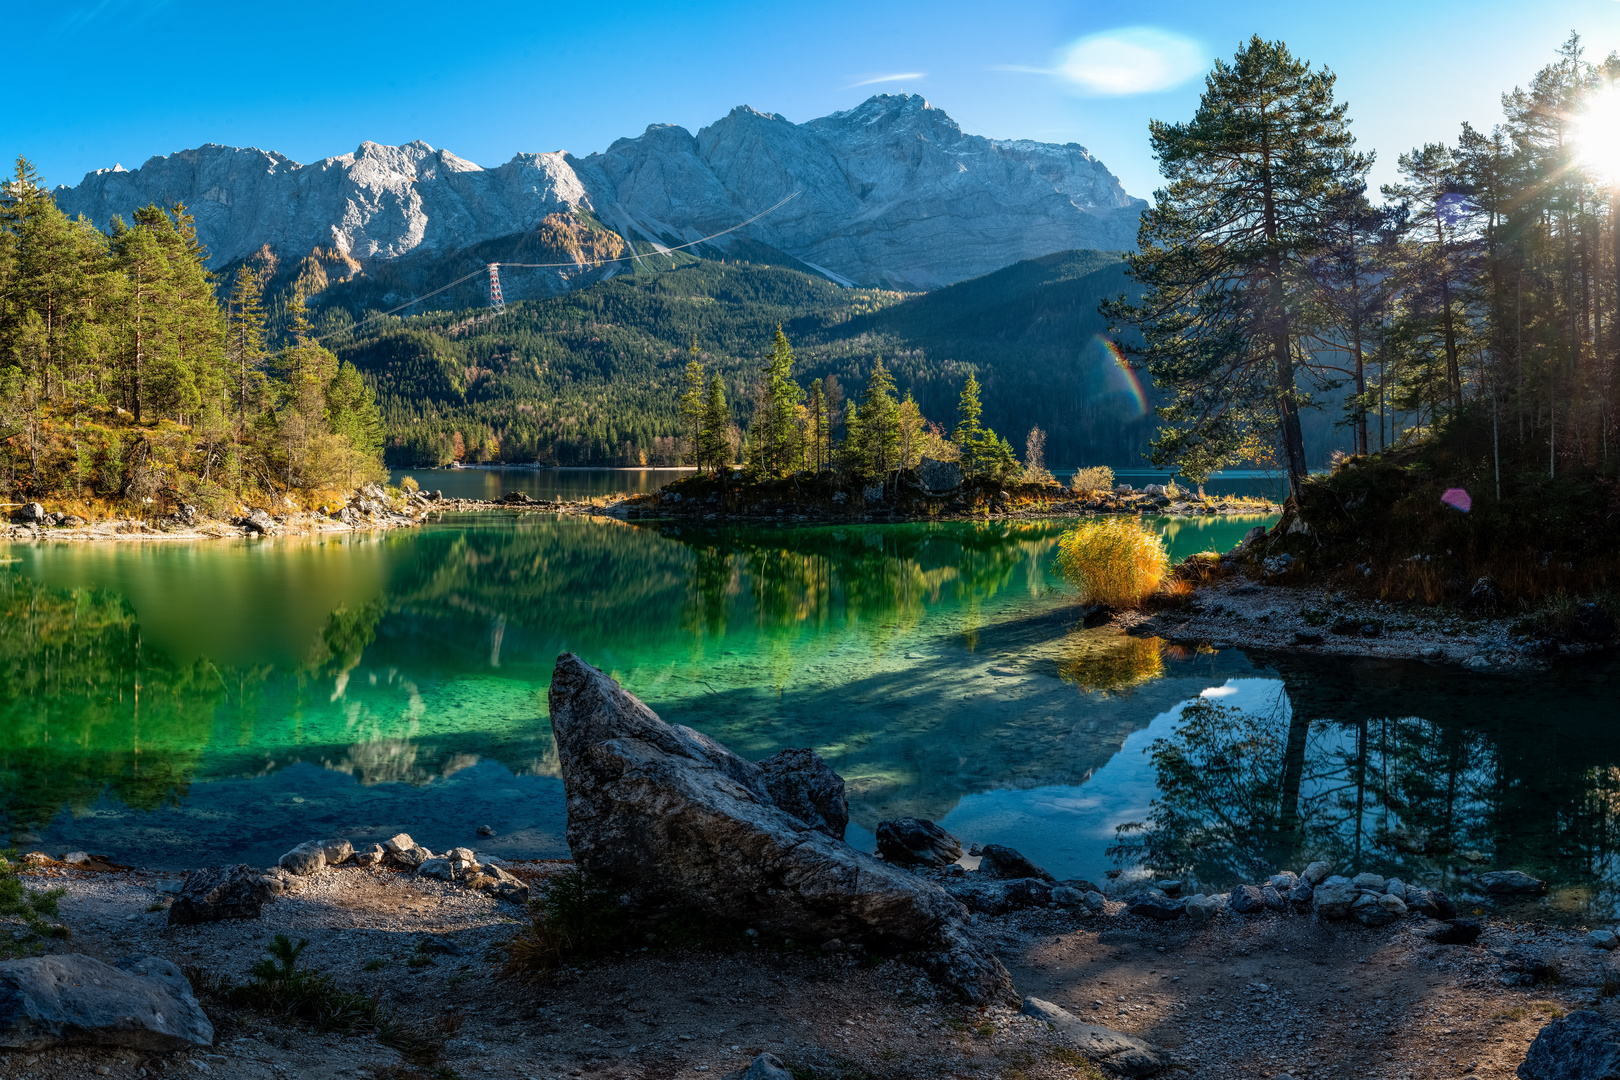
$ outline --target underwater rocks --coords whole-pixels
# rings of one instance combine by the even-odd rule
[[[158,957],[135,957],[120,961],[116,967],[80,954],[24,958],[0,962],[0,1047],[31,1050],[66,1044],[86,1044],[165,1052],[213,1044],[214,1029],[198,1003],[186,978],[173,963]]]
[[[878,855],[888,862],[901,867],[921,866],[940,867],[953,864],[963,857],[961,841],[930,820],[915,818],[901,818],[879,822],[875,831]]]
[[[663,722],[649,707],[574,654],[558,658],[549,693],[550,711],[567,799],[569,845],[582,872],[619,890],[628,909],[648,918],[687,910],[785,937],[879,945],[899,951],[970,1002],[982,1004],[1017,1001],[1008,972],[969,928],[967,910],[938,886],[856,850],[802,820],[774,801],[765,770],[698,732]]]

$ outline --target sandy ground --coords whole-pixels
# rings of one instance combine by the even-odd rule
[[[1238,576],[1213,582],[1198,589],[1187,606],[1153,613],[1130,612],[1116,619],[1116,625],[1134,635],[1157,636],[1179,644],[1209,644],[1216,648],[1250,647],[1276,651],[1418,659],[1462,664],[1474,669],[1534,669],[1544,666],[1544,660],[1523,650],[1525,643],[1512,632],[1513,618],[1475,619],[1449,608],[1391,604],[1350,598],[1318,587],[1263,584]],[[1377,626],[1377,636],[1364,636],[1366,626]],[[1581,647],[1564,646],[1564,653]]]
[[[763,947],[739,952],[649,949],[591,964],[534,987],[499,977],[499,943],[519,930],[520,910],[455,886],[373,869],[337,868],[308,879],[254,920],[170,929],[163,908],[177,879],[157,874],[48,867],[24,875],[30,887],[65,886],[61,912],[74,937],[50,947],[109,959],[150,952],[241,980],[276,932],[311,941],[304,959],[348,988],[375,994],[395,1020],[443,1040],[442,1066],[465,1078],[693,1078],[734,1074],[763,1049],[827,1078],[984,1077],[1029,1080],[1097,1075],[1045,1026],[1004,1009],[980,1010],[954,1003],[908,966]],[[1037,909],[982,922],[1023,993],[1052,1000],[1084,1018],[1156,1042],[1176,1055],[1174,1076],[1197,1080],[1354,1077],[1381,1080],[1510,1076],[1542,1024],[1575,1007],[1610,1008],[1601,991],[1605,976],[1620,980],[1620,960],[1580,941],[1580,931],[1489,918],[1486,934],[1473,946],[1435,946],[1396,926],[1375,930],[1302,916],[1220,917],[1203,926],[1152,923],[1121,915],[1112,903],[1112,915]],[[165,1056],[118,1050],[76,1049],[0,1056],[0,1077],[82,1077],[407,1078],[432,1075],[369,1037],[339,1037],[238,1014],[214,1017],[219,1034],[214,1048]],[[1561,982],[1527,988],[1502,985],[1501,955],[1515,949],[1532,950],[1557,964]],[[451,941],[456,953],[413,968],[418,943],[430,937]],[[513,864],[531,878],[557,871],[554,864]]]

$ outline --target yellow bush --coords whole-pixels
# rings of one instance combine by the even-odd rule
[[[1169,570],[1169,557],[1158,531],[1143,526],[1137,518],[1114,517],[1081,523],[1065,532],[1059,540],[1059,566],[1067,580],[1077,588],[1084,603],[1101,604],[1118,609],[1129,609],[1140,605],[1142,599],[1154,592]]]
[[[1070,481],[1071,490],[1082,493],[1097,491],[1111,491],[1114,486],[1114,474],[1112,468],[1105,466],[1078,468]]]

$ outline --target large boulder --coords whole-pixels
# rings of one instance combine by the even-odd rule
[[[788,749],[757,763],[763,772],[766,787],[776,805],[796,817],[805,824],[839,840],[843,840],[849,819],[844,782],[815,751],[808,749]]]
[[[961,859],[963,852],[960,840],[930,820],[915,818],[900,818],[879,822],[875,833],[878,853],[884,860],[899,866],[946,866]]]
[[[1516,1071],[1520,1080],[1595,1080],[1620,1076],[1620,1023],[1593,1011],[1577,1010],[1544,1026],[1532,1043],[1523,1062]]]
[[[168,908],[168,925],[188,925],[232,919],[259,917],[263,905],[285,890],[274,876],[265,874],[244,864],[189,871],[177,896]]]
[[[614,887],[630,915],[653,918],[683,910],[799,940],[841,940],[900,950],[974,1004],[1016,1002],[1008,971],[969,927],[967,910],[936,885],[854,849],[806,823],[774,802],[763,769],[696,731],[667,723],[606,675],[570,653],[558,658],[549,693],[550,714],[567,798],[567,838],[578,867],[589,877]]]
[[[1361,891],[1348,879],[1334,874],[1324,879],[1314,886],[1312,904],[1315,913],[1324,918],[1344,918],[1349,915],[1351,907],[1361,895]]]
[[[113,966],[80,954],[24,958],[0,962],[0,1046],[30,1051],[70,1043],[124,1047],[160,1053],[213,1044],[214,1031],[184,976],[172,962],[156,957],[129,958]]]
[[[957,490],[962,484],[963,474],[959,463],[943,461],[924,456],[915,470],[916,479],[926,492],[933,494],[944,494]]]
[[[1022,1010],[1023,1014],[1049,1023],[1079,1052],[1111,1072],[1133,1078],[1150,1077],[1170,1067],[1173,1061],[1167,1052],[1131,1035],[1088,1023],[1050,1002],[1031,997],[1024,1000]]]

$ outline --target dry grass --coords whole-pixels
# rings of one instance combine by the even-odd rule
[[[1078,468],[1070,481],[1071,490],[1080,493],[1086,493],[1100,491],[1111,491],[1115,484],[1114,473],[1111,468],[1104,466]]]
[[[1169,558],[1162,538],[1156,530],[1144,526],[1134,518],[1113,517],[1098,521],[1084,522],[1065,532],[1059,542],[1059,565],[1066,578],[1078,589],[1083,603],[1098,604],[1121,610],[1139,608],[1144,598],[1155,592],[1169,571]]]

